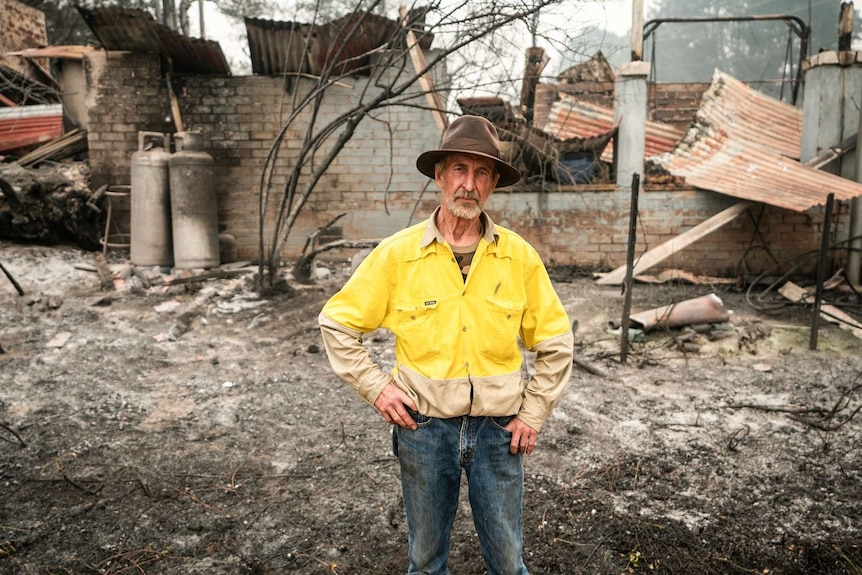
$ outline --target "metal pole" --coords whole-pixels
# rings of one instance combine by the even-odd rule
[[[629,229],[626,263],[626,276],[624,282],[624,302],[621,323],[621,362],[626,364],[629,344],[629,330],[633,277],[634,257],[636,238],[636,228],[638,207],[639,185],[640,176],[635,172],[632,176]]]
[[[862,199],[857,197],[852,199],[850,203],[850,215],[848,235],[851,239],[848,245],[848,251],[846,269],[847,280],[854,286],[858,286],[862,280],[862,265],[860,265],[860,257],[862,257],[862,214]],[[857,145],[855,160],[856,182],[862,182],[862,146]],[[862,113],[858,113],[857,134],[862,127]]]
[[[200,39],[206,39],[205,30],[204,6],[204,0],[198,0],[199,6],[200,33]]]
[[[832,212],[834,200],[834,193],[830,193],[827,198],[823,227],[821,246],[817,264],[815,300],[813,314],[809,348],[816,351],[817,347],[820,313],[823,291],[823,286],[825,275],[825,262],[828,251]]]

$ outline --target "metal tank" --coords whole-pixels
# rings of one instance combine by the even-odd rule
[[[176,151],[170,158],[169,165],[174,264],[178,269],[210,268],[219,266],[219,251],[217,209],[213,170],[213,158],[203,150],[203,135],[198,132],[177,132],[174,137]]]
[[[169,135],[161,133],[143,131],[138,133],[138,150],[132,154],[130,164],[131,177],[130,204],[130,261],[133,265],[170,267],[173,263],[169,176]]]

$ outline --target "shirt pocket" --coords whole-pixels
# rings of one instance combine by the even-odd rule
[[[523,313],[526,306],[526,302],[515,300],[502,299],[488,295],[485,299],[485,309],[487,316],[483,322],[483,327],[487,331],[478,338],[479,350],[483,355],[496,362],[510,362],[514,357],[519,355],[519,349],[517,343]]]
[[[396,325],[393,330],[401,347],[410,361],[418,364],[440,356],[443,343],[440,338],[440,319],[437,300],[433,299],[400,302],[395,304]]]

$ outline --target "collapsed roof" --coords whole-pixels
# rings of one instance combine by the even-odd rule
[[[258,18],[245,18],[253,72],[260,75],[301,74],[321,75],[331,61],[335,65],[336,75],[352,73],[368,75],[371,53],[376,49],[395,43],[400,36],[403,23],[370,12],[356,11],[324,24],[276,21]],[[418,45],[424,50],[429,49],[434,35],[424,32],[425,8],[409,10],[405,25],[409,28],[416,29]]]
[[[185,36],[161,24],[157,23],[150,13],[143,10],[111,7],[91,8],[75,6],[79,13],[90,28],[104,49],[148,53],[156,53],[170,59],[171,69],[175,73],[231,75],[230,68],[218,42]]]
[[[825,204],[829,194],[834,193],[837,200],[849,200],[862,194],[862,184],[800,163],[802,111],[795,107],[765,96],[726,74],[716,70],[710,87],[704,95],[700,111],[685,137],[669,152],[647,159],[648,171],[655,175],[665,174],[691,185],[745,200],[751,200],[799,212]]]
[[[690,185],[745,200],[755,201],[795,211],[804,211],[824,203],[831,192],[839,200],[848,200],[862,195],[862,185],[800,162],[802,110],[759,92],[717,69],[687,133],[663,122],[647,121],[645,128],[645,152],[648,181]],[[466,98],[457,100],[464,112],[484,115],[499,125],[502,139],[512,142],[504,151],[529,174],[562,184],[594,182],[607,172],[595,169],[595,163],[611,164],[613,160],[612,140],[616,127],[613,109],[583,100],[563,92],[553,104],[542,128],[530,126],[516,110],[499,98]],[[585,179],[568,178],[555,165],[565,161],[566,153],[581,153],[580,161],[592,154],[593,168]],[[604,69],[599,62],[590,66],[592,82]],[[570,69],[568,78],[581,77]]]

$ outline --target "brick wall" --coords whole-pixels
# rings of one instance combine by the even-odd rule
[[[710,83],[648,83],[648,119],[673,125],[686,131],[692,122],[699,107],[703,93],[708,89]],[[567,93],[583,101],[614,109],[614,82],[578,82],[558,85],[560,92]],[[545,117],[556,95],[553,85],[543,84],[541,93],[537,98],[537,106],[543,109],[537,111],[538,117]]]
[[[415,157],[440,141],[431,113],[418,107],[397,106],[386,108],[363,120],[356,134],[318,186],[292,231],[284,255],[287,260],[299,254],[307,235],[343,211],[347,215],[338,222],[345,239],[380,239],[407,225],[425,219],[440,199],[435,187],[415,170]],[[194,77],[174,78],[185,129],[204,131],[207,151],[214,157],[219,219],[236,238],[239,258],[255,260],[258,252],[258,203],[261,173],[274,138],[290,110],[291,99],[309,89],[310,82],[302,81],[285,91],[281,79],[268,77]],[[488,207],[494,220],[523,234],[550,264],[613,268],[625,262],[630,195],[611,186],[587,186],[556,192],[521,190],[497,191]],[[90,155],[94,188],[103,183],[128,184],[130,158],[137,145],[137,130],[173,132],[166,88],[156,56],[96,52],[85,64],[90,85]],[[680,267],[696,273],[734,276],[738,273],[758,273],[772,266],[771,255],[782,261],[819,246],[821,214],[798,214],[768,207],[760,217],[760,231],[769,250],[764,249],[754,227],[755,218],[744,215],[675,255],[659,267]],[[675,237],[738,201],[713,192],[647,187],[640,195],[638,254]],[[272,182],[271,200],[278,200],[308,120],[302,115],[286,134]],[[352,86],[336,87],[326,96],[321,122],[335,115],[365,89],[376,90],[373,80],[354,78]],[[326,253],[326,259],[347,259],[354,251]],[[271,229],[269,219],[264,236],[269,243]],[[813,262],[803,270],[814,270]]]
[[[47,37],[45,17],[43,12],[15,0],[0,0],[0,54],[15,51],[47,45]],[[8,65],[17,68],[19,58],[15,57],[0,58]],[[49,65],[47,57],[36,59],[46,69]]]

